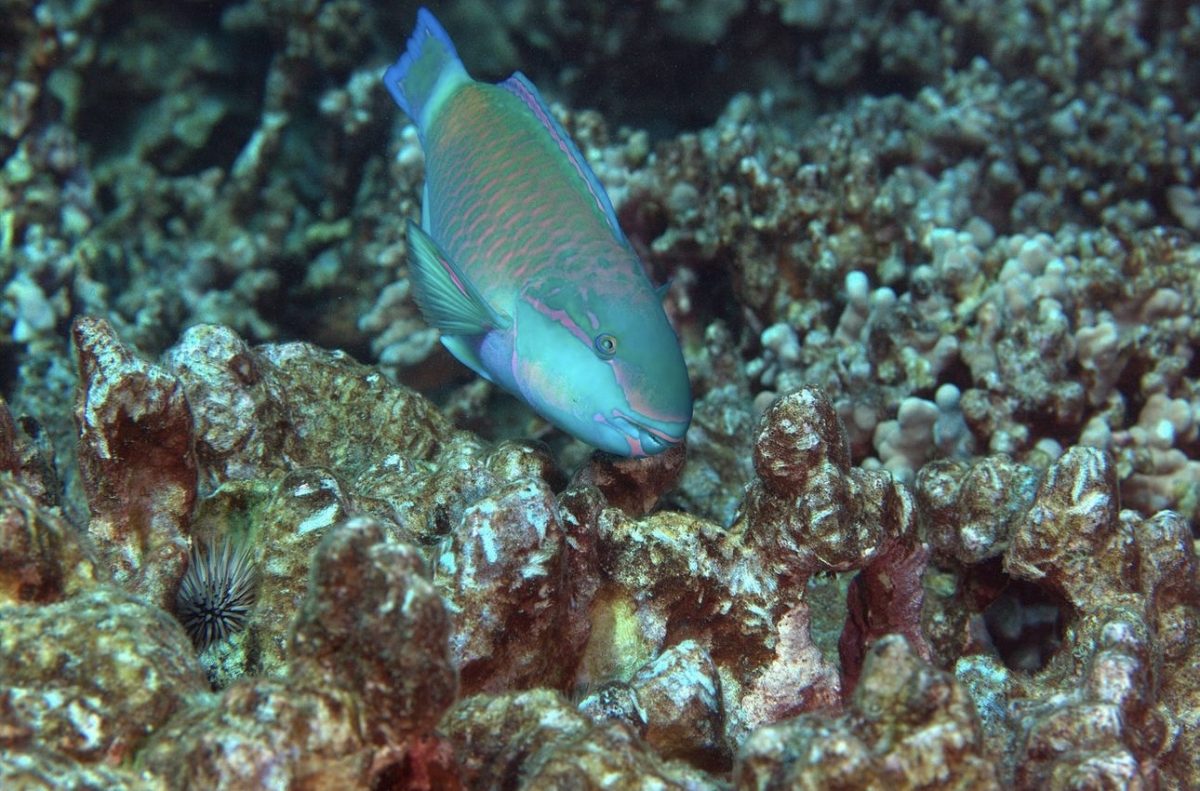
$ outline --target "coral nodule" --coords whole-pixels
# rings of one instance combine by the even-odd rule
[[[193,546],[187,571],[181,581],[176,601],[177,616],[197,646],[201,650],[242,630],[256,598],[257,574],[249,556],[248,546],[225,539],[219,546],[212,542]]]

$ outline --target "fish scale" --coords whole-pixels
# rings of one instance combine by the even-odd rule
[[[516,396],[550,422],[578,438],[611,453],[639,458],[682,444],[693,412],[690,385],[679,341],[638,258],[622,232],[607,196],[587,163],[531,85],[519,72],[497,86],[471,80],[444,30],[426,9],[420,9],[416,28],[403,55],[385,72],[384,83],[415,124],[425,153],[426,182],[422,226],[408,222],[412,293],[424,317],[440,331],[442,344],[464,364]]]
[[[517,287],[508,267],[526,261],[525,277],[535,278],[557,267],[547,253],[554,250],[575,252],[569,256],[581,263],[594,253],[596,233],[604,234],[604,221],[575,173],[568,167],[536,168],[538,162],[552,161],[546,142],[534,134],[542,129],[532,117],[526,116],[506,134],[498,135],[485,125],[485,105],[492,105],[493,112],[516,114],[521,107],[504,107],[520,100],[495,86],[471,85],[455,95],[453,109],[459,122],[442,129],[434,125],[426,153],[431,171],[449,167],[452,162],[461,175],[451,184],[441,181],[430,183],[429,200],[431,234],[442,243],[445,250],[478,284],[499,289]],[[474,234],[464,233],[471,223],[498,216],[508,216],[503,223],[485,226]],[[596,228],[586,227],[588,215],[594,215]]]

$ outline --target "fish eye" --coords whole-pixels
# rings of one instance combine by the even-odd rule
[[[596,336],[594,340],[594,349],[599,356],[604,359],[611,359],[616,353],[618,344],[616,336],[608,333],[603,333]]]

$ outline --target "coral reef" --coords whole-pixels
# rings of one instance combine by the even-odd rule
[[[437,10],[481,78],[525,70],[596,170],[680,333],[697,403],[686,447],[640,461],[613,459],[568,439],[453,363],[412,304],[403,221],[421,211],[422,150],[377,81],[408,33],[416,5],[332,0],[248,0],[158,5],[122,0],[0,0],[0,664],[0,788],[845,788],[1200,788],[1200,578],[1195,555],[1200,505],[1200,71],[1200,14],[1191,3],[1010,1],[926,4],[815,0],[508,3],[460,0]],[[243,630],[203,645],[190,639],[176,600],[196,548],[239,546],[254,589]]]
[[[759,729],[744,743],[735,779],[738,789],[833,787],[977,788],[1001,789],[996,766],[987,759],[981,726],[965,687],[950,674],[934,669],[922,661],[903,638],[893,634],[874,643],[864,666],[864,674],[844,714],[837,718],[807,714]]]

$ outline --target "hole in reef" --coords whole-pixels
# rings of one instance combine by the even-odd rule
[[[95,161],[141,156],[150,159],[158,168],[172,174],[199,173],[212,166],[230,168],[257,127],[273,47],[266,33],[230,33],[221,24],[225,3],[158,3],[151,0],[115,0],[97,17],[93,43],[98,53],[79,94],[76,127],[79,139],[91,147]],[[205,116],[199,109],[205,107],[220,108],[212,127],[195,141],[195,148],[169,130],[184,121]],[[170,110],[176,101],[195,106],[176,117]]]
[[[1005,665],[1011,669],[1031,673],[1043,669],[1062,644],[1064,627],[1064,605],[1043,589],[1023,580],[1010,580],[983,612],[983,618],[988,635]]]
[[[974,379],[969,367],[962,361],[961,356],[956,355],[953,360],[940,374],[936,385],[933,389],[933,393],[943,384],[952,384],[958,387],[961,393],[973,386]]]
[[[719,320],[725,323],[735,344],[739,345],[746,328],[746,311],[741,300],[732,298],[735,290],[733,275],[736,265],[732,259],[708,262],[695,268],[697,280],[696,286],[692,291],[692,316],[689,320],[701,327],[706,327],[714,321]],[[758,333],[752,333],[756,339]]]
[[[16,344],[5,343],[0,345],[0,393],[6,400],[10,400],[17,385],[17,377],[19,369],[19,359],[18,348]]]

